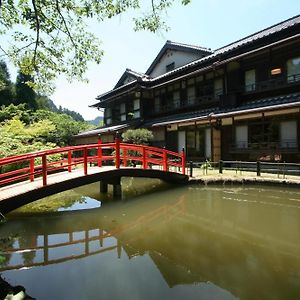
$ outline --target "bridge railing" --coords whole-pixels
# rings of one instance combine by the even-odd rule
[[[126,167],[132,165],[140,164],[143,169],[147,169],[153,166],[159,166],[165,171],[169,171],[173,167],[180,169],[182,174],[185,174],[185,154],[183,149],[181,153],[178,153],[165,149],[142,145],[122,143],[117,139],[112,143],[102,143],[100,139],[97,144],[93,144],[65,147],[46,150],[3,158],[0,159],[0,186],[6,185],[21,181],[28,180],[33,181],[38,177],[42,177],[43,186],[47,186],[47,175],[54,172],[65,171],[71,172],[77,166],[83,166],[84,175],[88,175],[88,168],[90,164],[96,164],[99,168],[105,164],[109,163],[119,169],[121,166]]]

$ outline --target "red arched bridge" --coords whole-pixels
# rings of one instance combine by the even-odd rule
[[[122,143],[117,139],[112,143],[102,143],[101,140],[96,144],[65,147],[12,156],[0,159],[0,213],[4,214],[23,205],[44,197],[75,187],[95,182],[100,180],[100,188],[101,192],[107,192],[107,185],[112,183],[114,196],[121,197],[121,177],[139,177],[158,178],[170,183],[187,183],[188,177],[185,173],[185,155],[184,150],[180,153],[173,152],[168,150],[150,146]]]

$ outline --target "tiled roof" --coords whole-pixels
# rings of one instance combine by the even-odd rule
[[[185,65],[169,72],[161,75],[153,79],[153,81],[156,81],[175,73],[203,63],[209,60],[213,59],[219,55],[235,50],[241,47],[263,38],[277,33],[294,26],[300,23],[300,15],[295,16],[289,19],[267,28],[248,36],[218,49],[214,50],[212,54],[199,59]]]
[[[239,40],[228,45],[215,50],[214,53],[218,55],[218,54],[222,54],[242,46],[253,42],[257,40],[271,35],[286,29],[300,23],[300,15],[298,15],[274,25],[257,32]]]
[[[177,68],[169,72],[163,74],[154,78],[147,77],[142,73],[135,72],[131,70],[129,71],[139,76],[137,78],[141,79],[142,82],[147,82],[151,84],[155,84],[161,80],[170,76],[175,76],[175,74],[179,73],[185,70],[190,69],[197,66],[198,68],[205,65],[208,61],[213,62],[218,56],[235,50],[241,47],[248,45],[266,37],[270,36],[288,29],[300,24],[300,15],[296,16],[250,35],[237,41],[215,50],[216,51],[211,51],[207,48],[196,46],[191,45],[183,44],[167,41],[165,45],[159,53],[145,74],[149,74],[149,71],[151,68],[157,61],[164,51],[165,49],[164,47],[184,47],[191,49],[197,49],[200,51],[207,51],[208,55],[185,65]],[[118,90],[126,87],[130,87],[134,85],[139,80],[134,80],[134,81],[98,96],[97,99],[99,99],[103,96],[109,95],[111,93],[115,94]],[[96,104],[93,106],[97,106]]]

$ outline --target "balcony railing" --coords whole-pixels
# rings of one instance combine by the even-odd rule
[[[299,144],[297,140],[293,139],[284,139],[286,140],[271,142],[254,142],[242,141],[235,143],[231,145],[231,151],[236,152],[242,152],[261,151],[281,151],[283,152],[298,151],[299,147]]]
[[[289,86],[296,84],[300,84],[300,74],[292,74],[294,75],[275,77],[271,79],[263,81],[259,81],[248,85],[243,86],[243,91],[246,93],[251,93],[265,91],[278,88]]]
[[[152,114],[160,113],[164,113],[181,109],[195,107],[201,105],[206,105],[213,104],[217,103],[220,99],[220,95],[216,95],[212,94],[210,95],[205,95],[193,98],[185,99],[179,103],[171,103],[161,106],[155,106],[153,111]]]

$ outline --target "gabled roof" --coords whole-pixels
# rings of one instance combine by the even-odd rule
[[[149,77],[143,73],[137,72],[127,68],[120,78],[116,85],[115,85],[114,89],[115,89],[123,85],[124,80],[128,77],[132,77],[134,81],[135,80],[138,78]]]
[[[205,56],[210,54],[213,53],[210,49],[203,47],[174,42],[167,40],[165,44],[160,51],[148,69],[145,74],[149,75],[153,71],[155,67],[159,62],[167,50],[175,50],[192,53],[196,53],[202,56],[205,55]]]

